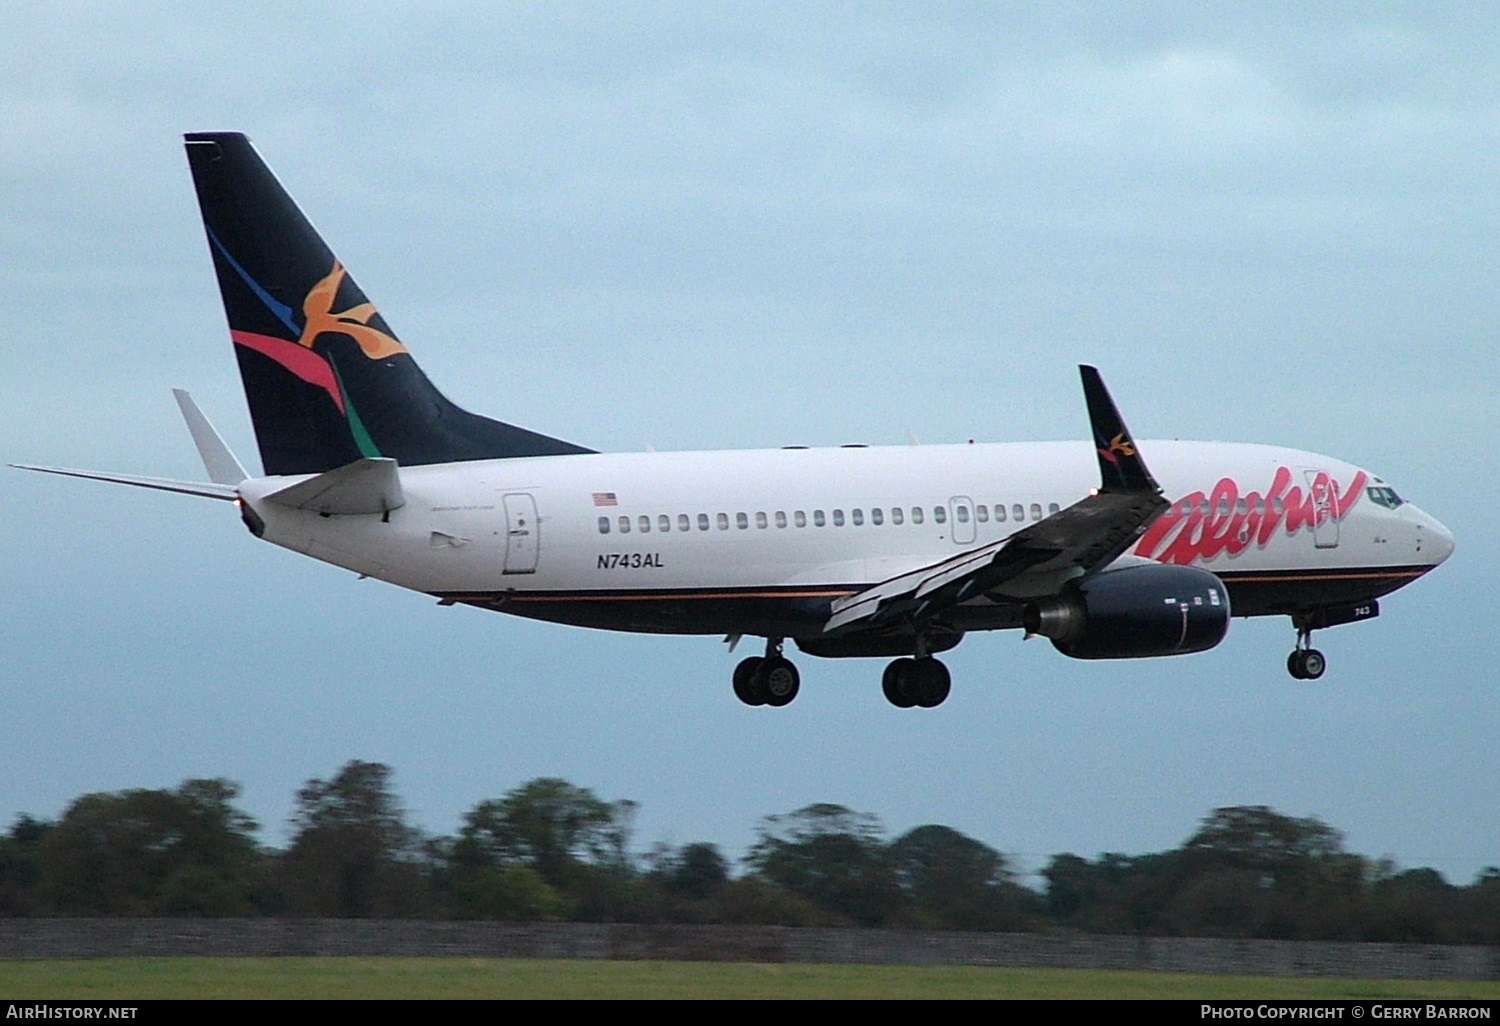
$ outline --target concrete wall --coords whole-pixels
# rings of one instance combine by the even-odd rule
[[[1132,937],[1099,935],[908,932],[850,929],[663,925],[525,924],[457,921],[262,919],[127,919],[41,918],[0,920],[0,959],[84,958],[114,956],[416,956],[960,965],[1115,969],[1251,975],[1442,979],[1500,979],[1500,949],[1435,945]]]

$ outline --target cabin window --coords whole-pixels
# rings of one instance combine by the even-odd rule
[[[1236,507],[1236,512],[1239,514],[1244,514],[1248,512],[1248,505],[1247,501],[1243,496],[1237,500]]]
[[[989,518],[988,507],[982,504],[975,507],[975,512],[976,518],[979,523],[987,523]]]
[[[857,508],[852,510],[850,515],[853,526],[862,526],[864,522],[864,514],[862,509]]]
[[[1060,510],[1059,503],[1049,503],[1048,510],[1049,515],[1054,515],[1061,511]]]
[[[639,528],[642,533],[649,533],[651,530],[651,519],[649,515],[641,515],[639,518]]]
[[[766,513],[762,511],[758,511],[755,515],[756,527],[759,529],[764,529],[768,527],[768,518]]]
[[[787,528],[788,522],[786,512],[777,510],[775,514],[775,523],[777,528]]]
[[[893,507],[891,511],[891,518],[892,524],[898,526],[903,524],[903,510],[899,507]]]
[[[879,508],[872,508],[870,516],[872,525],[879,526],[883,524],[883,511]]]
[[[684,513],[680,513],[677,519],[678,530],[685,532],[689,531],[691,522],[689,516]]]
[[[970,520],[970,512],[967,506],[960,505],[955,508],[955,518],[958,523],[967,524]]]
[[[805,511],[797,510],[794,514],[794,518],[795,526],[799,528],[807,527],[807,519]]]
[[[658,530],[661,532],[669,532],[671,529],[671,519],[669,515],[663,514],[658,516]]]
[[[825,514],[823,510],[819,509],[813,512],[813,523],[815,527],[821,527],[825,526],[826,522]]]
[[[622,534],[631,532],[631,523],[629,515],[621,515],[619,518],[619,529]]]
[[[1284,513],[1284,501],[1279,497],[1272,500],[1272,508],[1275,514],[1280,515]]]
[[[1038,503],[1032,503],[1030,509],[1032,519],[1038,521],[1042,519],[1042,506]]]
[[[947,523],[947,512],[946,507],[939,506],[933,508],[933,515],[935,523],[942,524]]]
[[[911,507],[911,522],[915,525],[919,525],[923,523],[923,511],[921,507]]]
[[[600,534],[606,534],[610,533],[611,526],[609,517],[605,516],[598,517],[598,526]]]
[[[1187,516],[1191,514],[1193,510],[1193,502],[1189,499],[1183,499],[1180,504],[1180,514],[1183,516]]]
[[[721,512],[716,514],[716,524],[719,531],[728,530],[729,522],[727,513]]]
[[[997,523],[1002,523],[1007,521],[1007,511],[1004,504],[996,504],[994,508],[994,518]]]
[[[1199,501],[1199,513],[1203,516],[1208,516],[1211,511],[1210,504],[1206,498]]]
[[[700,531],[708,531],[710,526],[709,517],[706,513],[699,513],[697,516],[697,526]]]
[[[843,509],[836,509],[832,511],[832,518],[833,526],[839,527],[844,525],[845,518]]]
[[[736,527],[741,530],[749,529],[749,520],[748,515],[744,512],[738,512],[735,517],[736,521]]]
[[[1013,505],[1011,510],[1013,518],[1016,522],[1023,522],[1025,519],[1025,512],[1022,504],[1017,503]]]

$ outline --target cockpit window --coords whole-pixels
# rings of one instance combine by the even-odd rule
[[[1388,486],[1372,486],[1367,488],[1367,494],[1371,502],[1386,508],[1394,510],[1405,502]]]

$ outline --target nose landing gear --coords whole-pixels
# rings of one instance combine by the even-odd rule
[[[1326,660],[1321,652],[1311,647],[1312,628],[1299,627],[1297,643],[1293,652],[1289,654],[1287,661],[1288,672],[1294,678],[1300,680],[1316,680],[1322,676],[1326,668]]]

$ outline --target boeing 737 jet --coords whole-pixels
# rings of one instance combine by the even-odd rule
[[[240,133],[186,135],[187,154],[260,453],[263,475],[250,477],[185,392],[176,395],[210,481],[197,483],[43,467],[28,468],[227,500],[255,537],[439,599],[574,626],[653,633],[764,639],[764,652],[739,661],[732,675],[734,694],[750,705],[784,706],[798,694],[800,678],[784,643],[815,657],[884,657],[883,692],[896,707],[935,707],[950,693],[950,673],[936,656],[975,631],[1014,629],[1046,637],[1065,656],[1081,659],[1160,657],[1210,650],[1224,638],[1231,616],[1288,616],[1297,636],[1286,667],[1299,680],[1321,677],[1326,660],[1310,643],[1314,630],[1375,617],[1379,599],[1443,563],[1454,547],[1450,533],[1373,473],[1329,456],[1267,445],[1135,440],[1094,367],[1080,368],[1091,441],[609,454],[467,412],[444,398]]]

